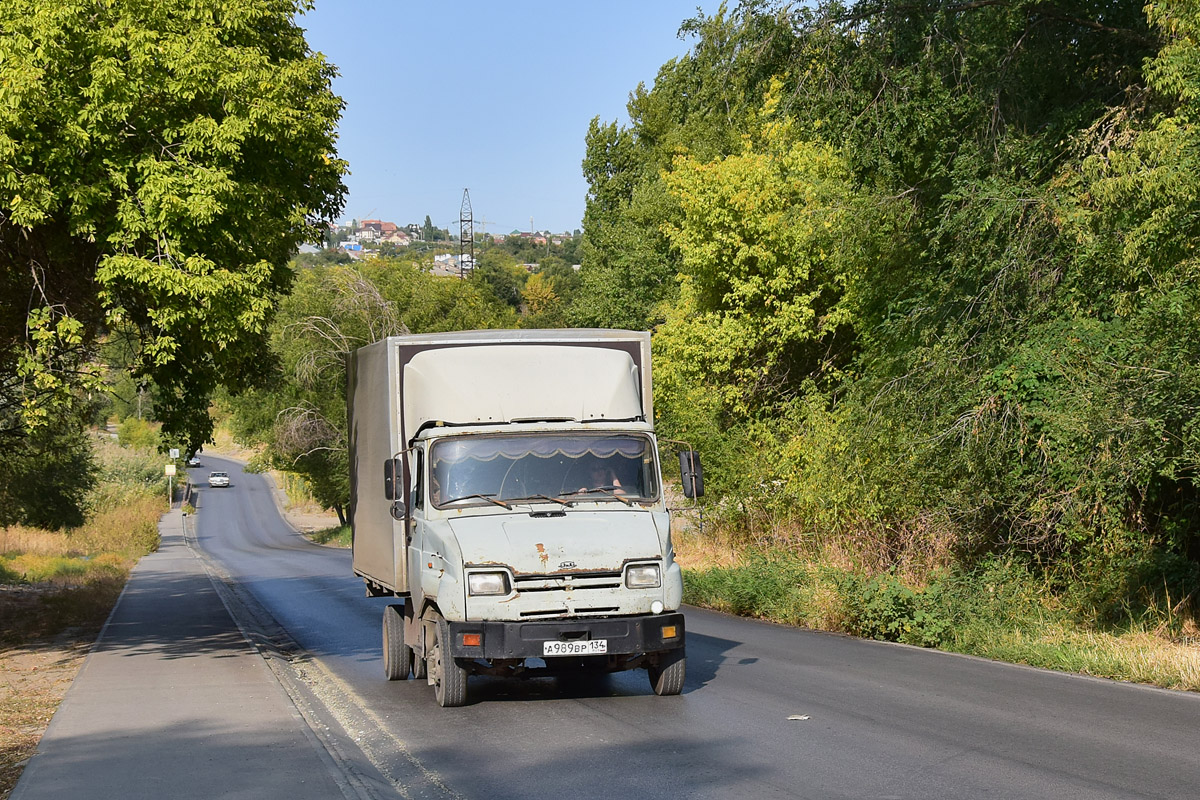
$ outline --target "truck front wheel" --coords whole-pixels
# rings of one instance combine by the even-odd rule
[[[449,628],[447,622],[439,616],[436,625],[436,639],[429,653],[429,670],[434,686],[436,702],[442,707],[456,707],[465,705],[467,694],[467,671],[457,663],[451,654],[449,646]]]
[[[686,658],[684,649],[680,648],[660,655],[658,663],[649,665],[647,671],[652,688],[656,695],[662,696],[677,695],[682,692],[686,674]]]
[[[384,609],[382,630],[383,634],[383,659],[386,678],[390,681],[407,679],[413,662],[413,651],[405,642],[404,634],[403,605],[389,605]]]

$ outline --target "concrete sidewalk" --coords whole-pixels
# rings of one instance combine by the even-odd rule
[[[342,780],[335,778],[332,763],[263,659],[245,639],[219,597],[202,564],[184,542],[182,514],[174,509],[161,520],[162,547],[140,561],[95,647],[76,678],[15,789],[10,800],[59,800],[64,797],[109,798],[240,798],[301,800],[355,796]]]

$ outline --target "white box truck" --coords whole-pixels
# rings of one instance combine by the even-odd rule
[[[503,330],[390,337],[355,351],[348,366],[349,439],[354,572],[365,580],[368,595],[401,598],[383,611],[383,663],[387,679],[427,678],[441,707],[465,704],[469,675],[519,676],[567,671],[646,669],[656,694],[680,694],[686,676],[681,571],[675,562],[653,426],[649,333],[611,330]],[[686,494],[697,488],[700,475],[688,473]]]

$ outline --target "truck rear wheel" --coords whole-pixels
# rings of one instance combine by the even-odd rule
[[[404,632],[403,605],[389,605],[384,609],[382,629],[383,633],[383,659],[386,678],[390,681],[407,679],[413,662],[413,650],[405,643]]]
[[[679,695],[682,691],[686,675],[686,657],[684,648],[681,648],[661,654],[658,664],[648,665],[647,670],[652,688],[656,695],[662,696]]]
[[[447,622],[439,616],[436,625],[436,639],[429,653],[429,670],[433,680],[435,695],[438,705],[442,707],[456,707],[465,705],[467,696],[467,671],[457,663],[451,654],[449,644],[449,631]]]

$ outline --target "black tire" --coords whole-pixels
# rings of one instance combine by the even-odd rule
[[[427,660],[423,657],[418,657],[414,650],[412,658],[412,670],[414,679],[422,680],[427,678]]]
[[[384,609],[382,629],[383,633],[383,658],[385,675],[388,681],[407,680],[413,661],[413,650],[405,643],[404,632],[403,605],[389,605]]]
[[[661,654],[658,665],[653,664],[647,667],[647,671],[652,688],[656,695],[663,696],[679,695],[682,691],[686,675],[686,657],[684,648],[680,648]]]
[[[436,701],[440,707],[459,707],[465,705],[467,698],[467,672],[450,654],[448,646],[449,638],[448,624],[439,615],[436,627],[436,639],[429,653],[429,671],[433,679]]]

